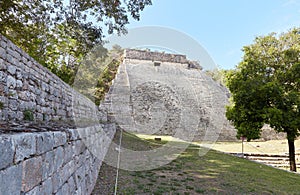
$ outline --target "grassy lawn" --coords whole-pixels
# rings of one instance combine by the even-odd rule
[[[190,145],[188,149],[180,155],[177,159],[166,165],[157,169],[146,171],[130,171],[120,170],[119,175],[118,194],[300,194],[300,175],[284,171],[236,157],[224,154],[214,150],[210,150],[205,156],[199,156],[199,150],[203,150],[198,146],[194,145]],[[103,163],[93,194],[113,194],[113,190],[115,179],[115,168],[109,166]],[[130,134],[123,134],[123,147],[138,150],[147,150],[157,147],[166,141],[159,142],[152,140],[146,140]]]

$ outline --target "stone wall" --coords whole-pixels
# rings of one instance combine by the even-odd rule
[[[34,194],[38,195],[43,194],[59,194],[63,195],[70,194],[90,194],[94,187],[102,161],[110,143],[109,136],[111,139],[115,132],[115,127],[112,123],[111,125],[104,125],[74,129],[67,129],[63,131],[29,132],[24,132],[5,134],[0,135],[0,151],[1,155],[0,162],[0,194]],[[96,149],[100,153],[95,153]],[[88,144],[91,143],[93,148]]]
[[[82,96],[43,66],[39,64],[27,54],[2,35],[0,35],[0,120],[23,120],[25,112],[30,112],[34,115],[34,119],[39,121],[60,120],[71,120],[75,117],[80,117],[82,116],[86,118],[94,117],[97,109],[93,103],[84,97]]]
[[[95,184],[101,164],[116,130],[115,124],[108,121],[105,106],[99,111],[95,104],[80,94],[30,57],[23,51],[6,38],[0,35],[0,156],[0,194],[83,194],[90,194]]]

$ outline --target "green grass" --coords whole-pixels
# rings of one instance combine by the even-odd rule
[[[164,166],[153,170],[135,172],[120,170],[119,194],[170,194],[171,191],[174,194],[231,194],[300,194],[300,175],[253,162],[247,160],[222,153],[211,149],[205,156],[199,156],[199,150],[203,150],[196,145],[191,146],[175,160]],[[130,134],[123,134],[123,141],[125,147],[133,149],[137,147],[141,150],[146,149],[150,149],[154,147],[159,147],[158,144],[164,144],[164,141],[158,143],[150,140],[142,140]]]
[[[30,121],[33,121],[34,119],[34,115],[32,110],[30,109],[28,109],[24,111],[23,110],[24,120]]]

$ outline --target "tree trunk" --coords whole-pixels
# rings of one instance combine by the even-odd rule
[[[290,170],[291,171],[297,172],[296,171],[296,167],[295,154],[295,150],[294,139],[288,139],[289,153]]]

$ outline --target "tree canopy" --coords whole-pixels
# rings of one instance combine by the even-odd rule
[[[10,39],[21,48],[40,63],[48,68],[68,83],[72,83],[79,64],[83,56],[97,44],[101,43],[102,39],[104,35],[103,30],[106,28],[109,34],[116,33],[126,33],[125,25],[129,23],[129,16],[139,21],[140,17],[140,13],[146,6],[151,5],[151,0],[87,0],[83,1],[75,0],[45,0],[41,1],[25,0],[0,0],[0,33]]]
[[[227,108],[226,117],[231,120],[238,131],[237,137],[245,136],[249,140],[259,138],[262,126],[267,123],[278,132],[286,132],[289,145],[289,151],[291,170],[296,172],[295,159],[295,154],[294,141],[299,134],[300,120],[300,51],[300,29],[296,28],[281,34],[272,33],[266,36],[257,37],[252,45],[243,47],[244,56],[243,59],[237,67],[236,71],[229,73],[227,80],[227,85],[232,94],[232,104]]]

